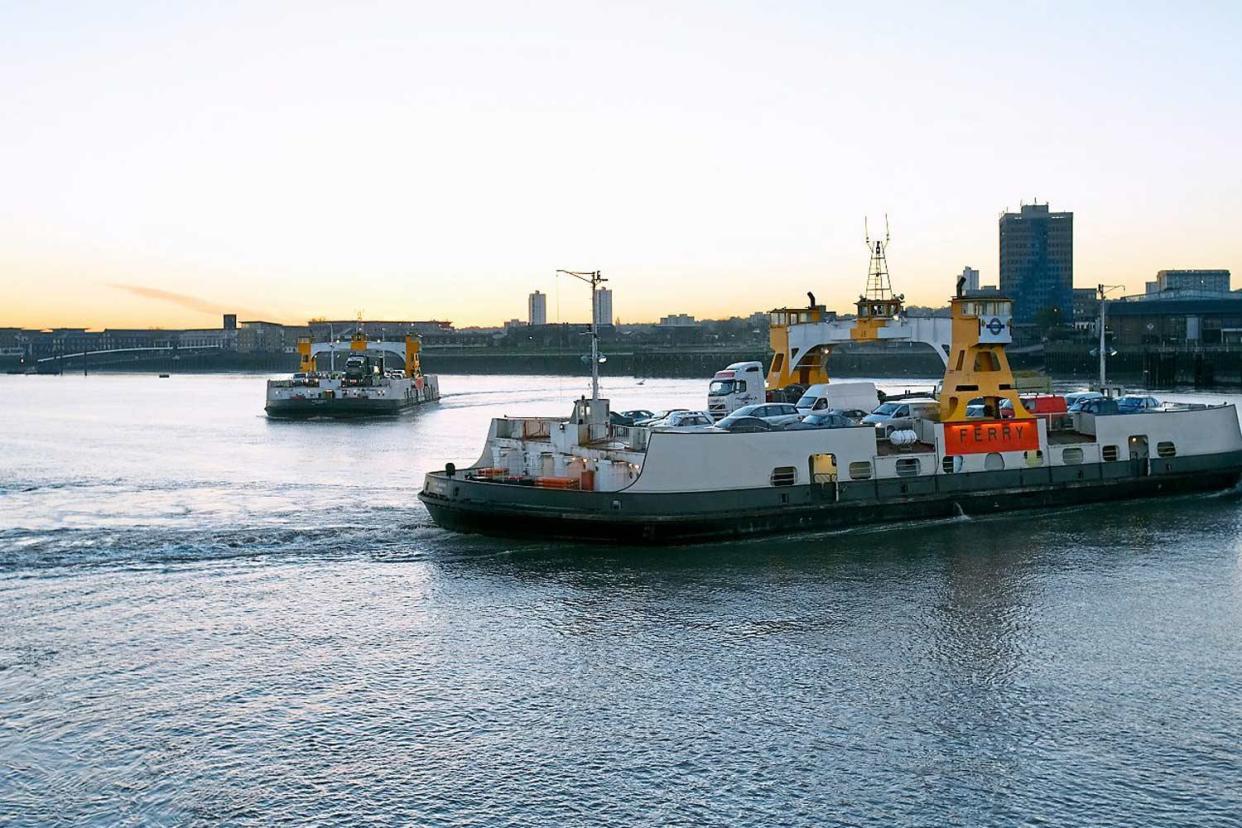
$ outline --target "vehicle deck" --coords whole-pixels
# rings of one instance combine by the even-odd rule
[[[903,446],[896,446],[885,440],[877,440],[877,456],[888,456],[922,454],[935,453],[936,449],[934,445],[928,443],[920,442]]]

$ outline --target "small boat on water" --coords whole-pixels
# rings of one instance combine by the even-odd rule
[[[436,523],[453,531],[659,543],[1051,507],[1235,487],[1242,475],[1242,433],[1234,405],[1170,405],[1123,414],[1117,407],[1073,412],[1027,410],[1004,351],[1011,338],[1012,306],[1008,298],[962,296],[960,288],[951,305],[950,331],[943,384],[933,404],[909,412],[909,422],[898,431],[872,424],[822,428],[778,428],[740,433],[714,427],[700,430],[652,429],[614,424],[608,400],[594,394],[576,401],[569,417],[494,418],[479,459],[469,466],[427,473],[420,497]],[[852,341],[896,339],[908,323],[901,312],[901,296],[875,302],[860,298],[858,319],[838,322]],[[778,351],[769,378],[802,367],[818,382],[827,382],[825,363],[801,365],[796,350]],[[786,342],[798,340],[793,327],[821,323],[776,312]],[[819,360],[827,355],[810,347],[806,358]]]
[[[268,417],[280,419],[302,419],[315,417],[342,418],[397,415],[418,405],[440,400],[437,376],[422,374],[419,357],[421,345],[416,337],[408,336],[401,342],[370,341],[360,329],[346,342],[312,343],[309,338],[299,339],[300,370],[289,379],[267,381],[265,410]],[[344,352],[344,370],[318,371],[316,360],[320,353]],[[402,370],[388,369],[385,356],[390,354],[398,355],[404,362]]]

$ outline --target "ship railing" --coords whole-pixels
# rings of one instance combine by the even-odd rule
[[[645,451],[649,442],[650,429],[638,426],[609,425],[609,440],[622,443],[626,449],[636,451]]]
[[[496,436],[505,438],[535,440],[549,440],[553,425],[564,421],[557,418],[503,418],[496,421]]]
[[[1071,431],[1075,430],[1075,425],[1073,415],[1067,412],[1060,412],[1056,413],[1036,413],[1035,417],[1041,417],[1046,418],[1049,432],[1062,431]]]
[[[275,380],[268,380],[268,386],[276,388],[309,387],[319,387],[319,378],[311,377],[313,378],[293,380],[289,379]]]

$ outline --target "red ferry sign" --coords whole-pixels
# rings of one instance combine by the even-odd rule
[[[1039,435],[1036,419],[1013,419],[1009,420],[993,420],[944,424],[945,455],[955,455],[1039,449]]]

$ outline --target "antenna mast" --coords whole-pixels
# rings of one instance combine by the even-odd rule
[[[591,306],[592,310],[590,331],[591,343],[592,401],[599,400],[599,368],[600,360],[598,346],[598,310],[597,293],[602,283],[608,280],[601,276],[601,271],[583,272],[558,269],[556,273],[570,276],[590,285],[591,289]]]
[[[891,237],[886,213],[885,218],[885,225],[886,229],[883,241],[877,239],[873,242],[870,236],[866,218],[864,220],[865,241],[871,254],[870,263],[864,298],[868,300],[889,300],[894,298],[886,258],[886,249]]]

